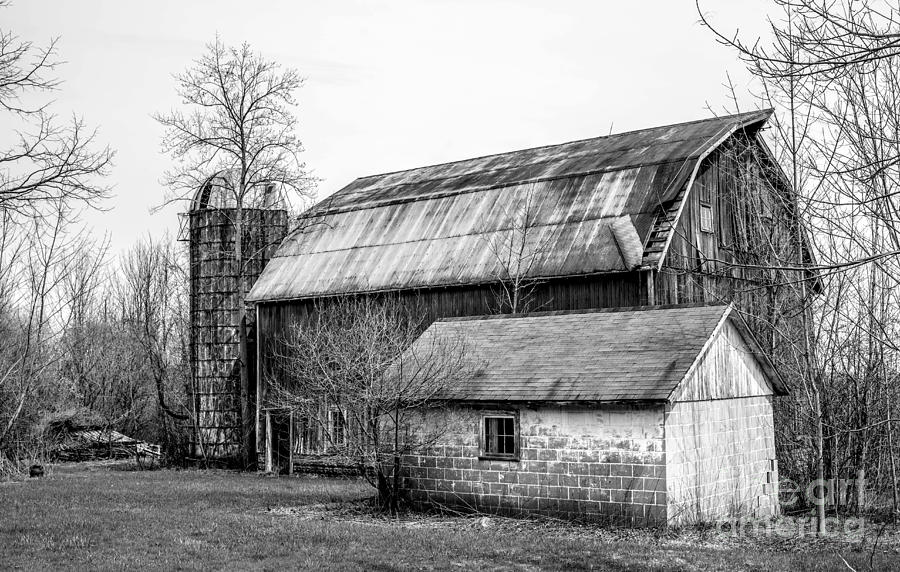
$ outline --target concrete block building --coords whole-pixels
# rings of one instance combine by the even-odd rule
[[[718,305],[623,309],[449,319],[434,322],[417,343],[431,344],[437,336],[464,337],[471,345],[472,377],[442,391],[439,397],[447,406],[425,410],[417,427],[425,434],[441,430],[434,445],[405,457],[408,491],[413,503],[509,514],[533,513],[623,525],[650,525],[707,520],[739,515],[767,517],[778,513],[772,398],[783,391],[782,383],[731,306]]]

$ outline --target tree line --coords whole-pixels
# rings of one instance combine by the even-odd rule
[[[751,316],[770,330],[779,330],[789,319],[801,325],[797,331],[780,331],[779,342],[768,349],[791,385],[791,395],[778,403],[776,426],[781,476],[803,484],[815,481],[832,483],[818,491],[817,513],[822,527],[827,512],[883,510],[898,515],[897,435],[900,364],[898,360],[898,280],[900,276],[900,204],[897,191],[900,174],[900,5],[866,0],[772,0],[768,38],[754,39],[718,26],[704,11],[705,3],[697,2],[701,22],[720,43],[734,50],[755,79],[757,107],[772,107],[776,112],[767,139],[788,178],[785,198],[797,213],[795,229],[806,228],[815,258],[801,265],[775,263],[766,270],[765,290],[788,292],[791,303],[778,305],[773,316]],[[755,247],[772,252],[778,237],[759,236]],[[817,284],[791,270],[803,270],[816,275]]]

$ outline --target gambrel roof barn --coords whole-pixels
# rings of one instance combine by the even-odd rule
[[[660,269],[683,217],[694,214],[685,202],[689,190],[705,176],[704,161],[733,136],[752,140],[771,112],[760,111],[620,134],[360,178],[323,201],[304,215],[300,228],[286,239],[249,295],[256,302],[303,299],[351,293],[461,286],[494,283],[503,271],[487,246],[511,231],[509,214],[527,200],[533,203],[531,245],[540,245],[540,253],[530,269],[530,277],[545,279]]]
[[[444,455],[469,468],[516,475],[525,460],[507,450],[485,454],[485,447],[529,436],[546,457],[575,464],[580,455],[602,456],[598,470],[629,472],[629,480],[650,478],[635,472],[665,470],[658,447],[671,446],[660,432],[680,431],[681,471],[693,479],[706,474],[696,463],[741,446],[738,439],[753,437],[753,455],[730,482],[772,514],[772,483],[777,481],[772,434],[772,397],[783,391],[767,360],[757,355],[751,393],[722,367],[759,352],[734,307],[765,315],[758,266],[770,257],[787,266],[811,260],[802,228],[797,225],[789,184],[760,135],[772,111],[756,111],[359,178],[306,212],[272,257],[248,296],[256,304],[257,378],[257,431],[270,467],[293,467],[295,454],[315,452],[317,440],[306,431],[299,447],[293,420],[267,410],[266,379],[287,375],[282,356],[293,327],[315,319],[319,307],[340,296],[393,296],[415,309],[431,332],[450,327],[468,328],[471,339],[484,341],[495,361],[476,385],[455,387],[460,422],[449,421],[468,449],[448,445]],[[718,347],[709,367],[722,398],[714,403],[700,395],[676,408],[667,397],[680,380],[675,371],[712,346]],[[655,490],[623,488],[622,473],[616,487],[596,494],[624,496],[601,514],[627,516],[630,522],[657,522],[677,507],[660,508]],[[704,424],[695,430],[687,418],[708,413],[737,422],[722,450],[708,446],[721,437]],[[601,445],[633,431],[654,433],[635,447],[654,447],[653,451],[601,451]],[[544,312],[541,317],[454,322],[437,320],[511,312]],[[593,452],[556,450],[545,438],[549,434],[574,443],[594,442]],[[732,494],[690,489],[709,501],[708,509],[716,510],[735,500]],[[532,375],[555,365],[572,370],[543,384]],[[572,481],[583,477],[557,465],[547,479]],[[634,494],[643,499],[639,514],[622,512]],[[511,301],[503,296],[525,284],[528,297]],[[507,509],[482,486],[475,496]],[[563,430],[562,420],[578,417],[580,425]],[[652,469],[640,466],[645,452],[654,459]],[[607,418],[619,419],[613,427],[593,426]],[[557,489],[553,502],[561,514],[564,510]],[[497,245],[514,246],[502,253]]]

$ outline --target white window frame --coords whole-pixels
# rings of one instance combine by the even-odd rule
[[[715,231],[715,215],[713,207],[711,203],[700,202],[700,214],[699,218],[700,222],[700,228],[701,232],[713,234]],[[705,220],[704,213],[705,209],[709,214],[708,220]]]

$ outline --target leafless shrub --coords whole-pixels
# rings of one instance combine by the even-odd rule
[[[380,506],[396,513],[402,488],[402,456],[434,443],[442,429],[419,427],[422,409],[433,406],[445,388],[468,375],[466,341],[458,338],[429,336],[410,348],[423,329],[422,318],[394,300],[362,297],[338,299],[322,303],[309,323],[296,326],[278,359],[283,363],[281,375],[271,372],[267,379],[269,390],[266,405],[294,411],[306,429],[298,438],[303,439],[305,451],[324,453],[353,463],[377,490]]]

